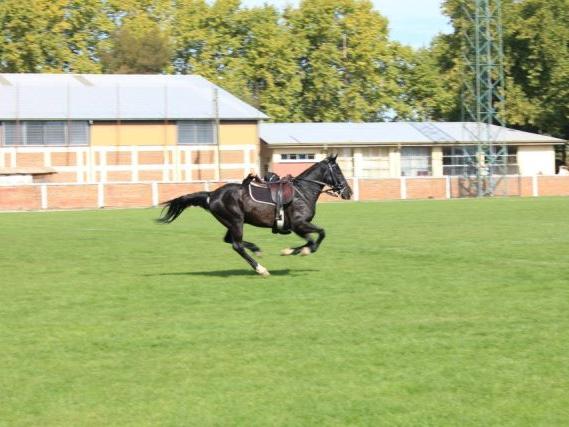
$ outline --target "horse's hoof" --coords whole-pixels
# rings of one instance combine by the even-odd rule
[[[264,277],[266,277],[270,276],[270,274],[268,270],[264,267],[259,264],[256,268],[256,272],[260,275]]]
[[[284,256],[288,256],[293,254],[294,252],[294,250],[290,248],[286,248],[281,251],[281,255]]]
[[[309,247],[306,247],[302,248],[300,253],[302,256],[306,256],[311,254],[312,253]]]

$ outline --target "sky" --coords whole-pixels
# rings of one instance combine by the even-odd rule
[[[432,38],[440,32],[447,33],[451,31],[451,28],[447,18],[443,16],[440,10],[442,0],[372,0],[376,10],[388,18],[389,22],[390,34],[391,39],[416,47],[424,47],[428,46]],[[266,3],[282,8],[288,4],[297,7],[299,0],[242,0],[242,5],[247,7],[260,6]]]

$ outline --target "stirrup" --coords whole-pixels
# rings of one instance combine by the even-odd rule
[[[276,222],[277,228],[278,230],[282,230],[284,227],[284,221],[285,223],[284,214],[284,209],[281,207],[277,213]]]

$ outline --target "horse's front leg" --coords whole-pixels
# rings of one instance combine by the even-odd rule
[[[296,225],[293,229],[295,233],[306,240],[306,244],[298,247],[285,249],[280,253],[283,255],[295,255],[300,254],[304,256],[308,255],[317,251],[325,236],[325,230],[313,224],[307,222]],[[311,238],[311,234],[317,233],[319,238],[315,241]]]

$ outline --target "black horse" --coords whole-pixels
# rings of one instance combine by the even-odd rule
[[[260,248],[254,244],[243,240],[243,223],[261,227],[273,228],[277,214],[274,206],[257,202],[250,196],[246,179],[243,184],[229,183],[211,192],[203,191],[185,195],[163,203],[165,212],[158,221],[164,223],[169,223],[175,220],[186,207],[198,206],[210,211],[213,216],[228,229],[223,241],[231,244],[234,250],[245,259],[258,274],[268,277],[270,273],[244,250],[248,249],[256,255],[260,255]],[[330,156],[315,164],[290,181],[294,187],[294,195],[291,202],[284,207],[284,232],[290,230],[306,240],[306,244],[295,248],[282,250],[282,255],[306,255],[316,252],[325,237],[325,230],[310,222],[315,214],[316,202],[326,186],[330,187],[328,191],[344,199],[351,199],[352,191],[336,161],[336,156]],[[311,233],[317,233],[318,237],[315,241],[311,238]]]

